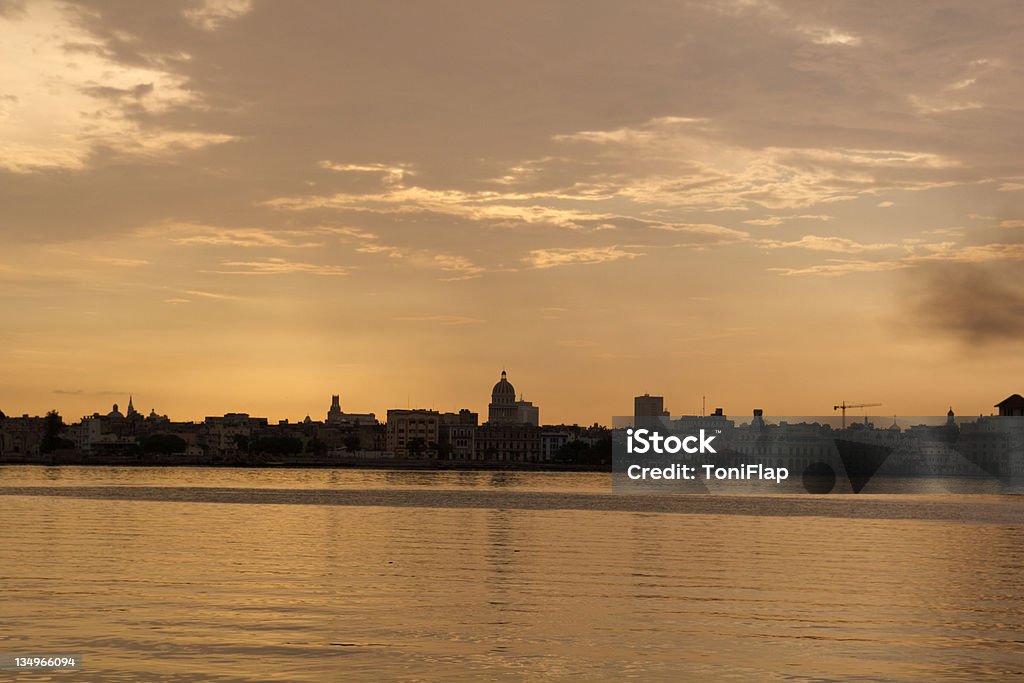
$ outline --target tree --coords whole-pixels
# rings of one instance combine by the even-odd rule
[[[140,445],[143,452],[166,455],[185,452],[187,445],[185,441],[177,435],[169,434],[154,434],[143,439]]]
[[[74,443],[68,440],[60,438],[60,434],[65,428],[62,418],[56,410],[51,410],[46,415],[44,423],[44,428],[43,437],[40,446],[40,452],[45,454],[50,453],[56,450],[74,448]]]
[[[570,441],[566,443],[560,448],[555,457],[556,462],[581,466],[592,468],[609,469],[611,465],[612,449],[611,436],[603,437],[593,444],[578,440]]]
[[[350,453],[357,451],[361,448],[361,440],[357,434],[349,434],[344,439],[343,444],[346,451]]]
[[[303,453],[303,444],[301,440],[297,438],[286,436],[270,436],[256,439],[253,444],[253,452],[263,454],[277,456]]]
[[[590,445],[583,441],[577,440],[573,440],[567,442],[561,446],[556,454],[555,459],[558,462],[572,464],[581,464],[585,463],[591,450]]]

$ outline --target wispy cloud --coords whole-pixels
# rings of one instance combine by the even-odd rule
[[[220,28],[224,24],[242,17],[252,10],[252,0],[201,0],[200,5],[185,10],[184,15],[193,25],[205,31],[214,31]]]
[[[22,12],[6,15],[0,22],[0,44],[4,45],[4,63],[17,66],[4,72],[4,94],[14,93],[3,101],[0,111],[0,167],[19,173],[30,174],[56,168],[81,170],[87,167],[97,150],[131,159],[171,156],[235,140],[236,136],[212,130],[197,130],[160,120],[169,111],[203,106],[203,97],[190,87],[189,81],[159,58],[122,60],[80,22],[80,10],[58,2],[26,3]]]
[[[897,245],[893,243],[862,243],[850,239],[832,236],[820,236],[809,234],[795,241],[759,240],[758,246],[765,249],[799,248],[814,251],[839,252],[851,254],[895,248]]]
[[[123,396],[128,394],[130,392],[124,391],[100,390],[72,389],[54,389],[51,393],[59,395],[82,396]]]
[[[310,230],[274,231],[257,228],[234,228],[207,226],[176,226],[171,229],[170,241],[176,244],[189,245],[226,246],[250,248],[278,247],[289,248],[315,248],[323,245],[323,241],[308,241],[308,237],[319,232]]]
[[[909,244],[904,246],[910,252],[900,258],[875,261],[863,259],[828,259],[826,263],[803,267],[773,267],[768,269],[786,276],[803,275],[834,276],[860,272],[875,272],[896,270],[917,267],[924,264],[943,263],[975,264],[1024,261],[1024,243],[994,243],[979,245],[960,246],[953,241],[933,244]]]
[[[409,316],[396,317],[395,320],[406,322],[424,322],[435,323],[445,325],[465,325],[482,323],[487,321],[480,318],[458,315],[436,314],[435,315]]]
[[[826,263],[800,268],[772,267],[768,269],[786,276],[800,276],[804,275],[827,276],[838,276],[853,273],[889,271],[905,268],[908,264],[898,261],[878,261],[856,260],[828,259]]]
[[[235,300],[239,298],[238,296],[229,294],[199,290],[186,290],[186,294],[193,296],[204,298],[220,300]]]
[[[533,268],[547,268],[559,266],[583,264],[598,264],[611,262],[623,259],[632,259],[644,254],[628,251],[617,246],[609,246],[607,247],[568,248],[552,248],[531,250],[528,257],[524,258]]]
[[[98,262],[118,267],[129,268],[135,268],[148,265],[149,261],[145,259],[116,257],[110,256],[94,256],[93,259]]]
[[[760,226],[776,226],[788,222],[802,220],[831,221],[833,217],[826,214],[800,214],[787,216],[779,215],[770,215],[766,217],[757,219],[749,219],[744,221],[745,224]]]
[[[270,258],[260,261],[225,261],[221,264],[228,270],[218,270],[210,271],[218,274],[235,275],[270,275],[293,274],[310,274],[322,276],[334,276],[345,275],[349,272],[343,266],[294,262],[281,258]]]

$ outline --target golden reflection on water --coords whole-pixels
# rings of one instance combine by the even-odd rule
[[[837,681],[847,677],[894,680],[1002,680],[1024,672],[1024,524],[978,524],[890,519],[644,513],[633,511],[164,502],[5,495],[0,540],[3,624],[0,651],[85,654],[85,671],[78,674],[18,674],[18,681],[79,676],[78,680],[506,680],[579,678],[590,680],[772,679]],[[457,472],[417,485],[455,488]]]

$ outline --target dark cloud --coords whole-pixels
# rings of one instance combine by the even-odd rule
[[[1005,342],[1024,343],[1024,284],[1019,277],[1020,263],[998,264],[954,263],[929,263],[905,272],[911,283],[911,314],[924,330],[958,339],[969,345],[983,345]]]
[[[152,92],[154,88],[154,83],[143,83],[130,88],[118,88],[106,86],[93,86],[82,89],[89,96],[111,99],[118,99],[126,97],[140,98]]]
[[[93,391],[81,389],[56,389],[51,392],[58,395],[83,396],[100,396],[117,395],[121,396],[129,394],[128,392],[120,391]]]
[[[26,0],[0,0],[0,17],[11,18],[17,17],[23,14],[25,8]]]
[[[520,167],[528,170],[509,186],[517,191],[560,190],[568,194],[629,189],[644,174],[659,174],[659,194],[682,197],[738,168],[700,170],[684,151],[659,160],[637,146],[611,151],[605,146],[557,139],[581,131],[639,130],[658,117],[692,117],[710,120],[695,138],[731,153],[774,147],[793,149],[917,150],[951,162],[949,167],[791,153],[776,155],[778,176],[800,174],[809,189],[798,202],[947,182],[966,183],[1014,171],[1024,146],[1019,119],[1020,79],[1009,78],[1023,20],[1014,3],[996,1],[979,6],[926,2],[887,7],[852,2],[824,7],[812,2],[587,2],[494,4],[470,2],[260,3],[206,31],[187,18],[202,2],[135,3],[122,0],[85,0],[74,4],[73,22],[95,40],[82,43],[117,65],[169,73],[194,99],[157,111],[137,106],[137,100],[161,97],[161,85],[89,84],[87,91],[139,126],[139,134],[180,131],[233,136],[233,142],[166,154],[137,154],[130,144],[96,143],[82,169],[37,172],[29,177],[3,178],[0,194],[0,231],[29,231],[38,238],[121,232],[163,220],[274,228],[286,221],[279,213],[258,208],[263,201],[304,192],[354,191],[366,179],[324,173],[318,162],[408,164],[417,171],[416,184],[431,189],[474,191]],[[742,202],[783,204],[769,182],[766,190],[738,195]],[[369,229],[382,229],[372,218],[360,221]]]

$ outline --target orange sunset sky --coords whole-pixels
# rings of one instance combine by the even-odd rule
[[[183,420],[238,410],[277,419],[323,418],[333,392],[354,413],[409,406],[483,411],[502,367],[518,390],[540,406],[542,422],[604,422],[631,411],[635,393],[662,393],[673,414],[699,412],[702,395],[731,414],[828,415],[839,400],[881,402],[884,415],[978,414],[1024,386],[1024,74],[1023,15],[1017,2],[620,1],[538,2],[89,1],[72,3],[0,0],[0,407],[8,416],[57,409],[70,420],[128,402]]]

